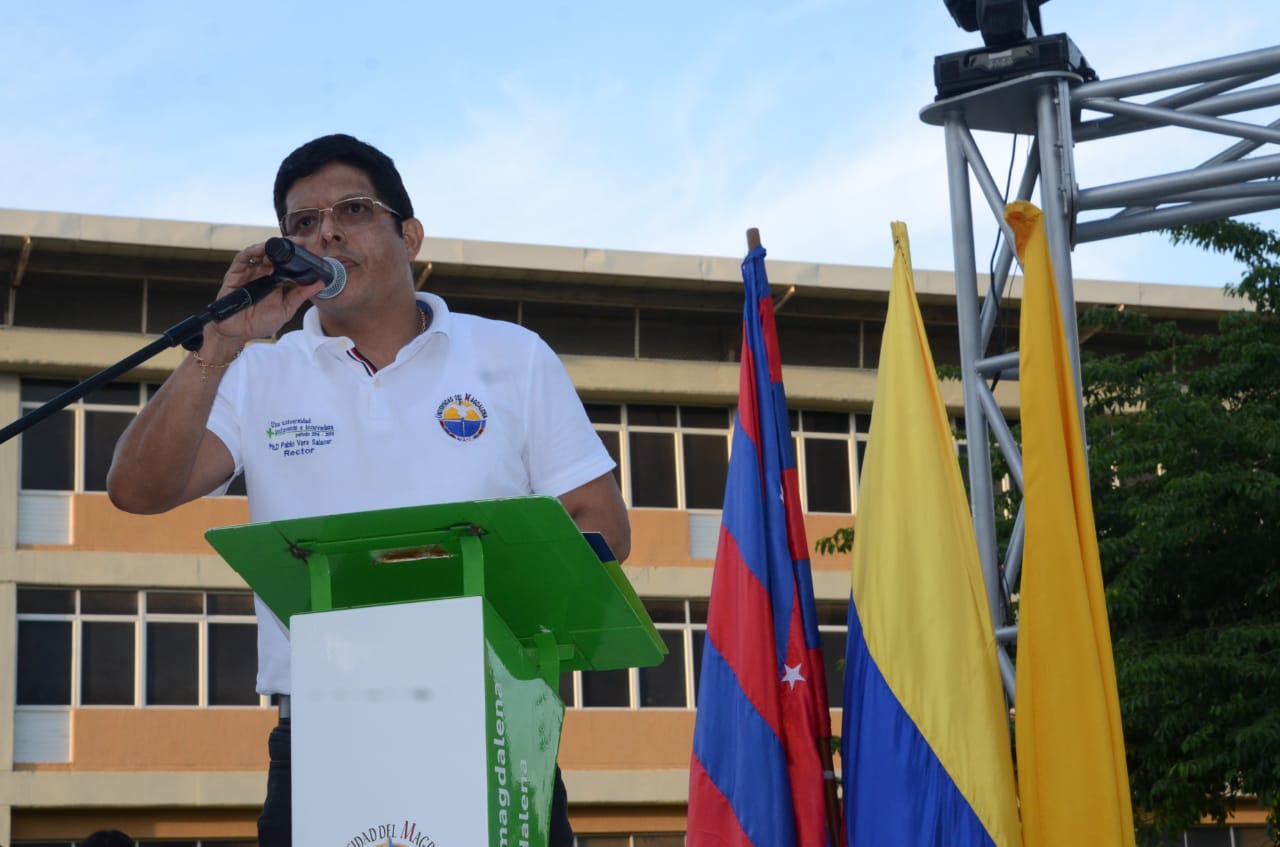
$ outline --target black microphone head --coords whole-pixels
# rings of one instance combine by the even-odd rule
[[[282,237],[271,237],[264,243],[264,251],[278,271],[295,260],[297,247],[292,241]]]

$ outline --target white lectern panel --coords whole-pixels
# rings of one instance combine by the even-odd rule
[[[461,847],[486,843],[486,737],[485,644],[482,600],[478,596],[297,615],[291,620],[293,840],[297,845]]]

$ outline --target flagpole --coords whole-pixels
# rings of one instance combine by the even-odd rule
[[[835,845],[844,844],[844,825],[841,806],[838,791],[839,779],[835,771],[830,737],[819,738],[824,780],[827,820],[830,844]]]
[[[840,801],[838,793],[839,779],[834,769],[834,763],[830,735],[818,739],[819,752],[823,769],[824,795],[829,844],[840,845],[844,843],[844,825]],[[746,230],[746,240],[749,254],[761,245],[760,230],[754,226]]]

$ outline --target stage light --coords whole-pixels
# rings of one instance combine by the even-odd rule
[[[1049,0],[943,0],[956,25],[969,32],[980,31],[985,47],[935,57],[935,83],[939,100],[1038,72],[1053,71],[1068,72],[1086,80],[1097,78],[1075,45],[1065,34],[1044,36],[1041,23],[1040,6]]]
[[[1039,8],[1046,0],[944,0],[947,8],[957,25],[968,32],[980,31],[987,47],[1007,47],[1043,34]]]

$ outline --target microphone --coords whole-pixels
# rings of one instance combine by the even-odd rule
[[[321,280],[326,283],[325,287],[314,296],[319,299],[329,299],[338,295],[344,289],[347,278],[345,267],[338,261],[330,257],[319,257],[285,238],[273,237],[265,241],[265,252],[272,263],[276,275],[303,283]]]

